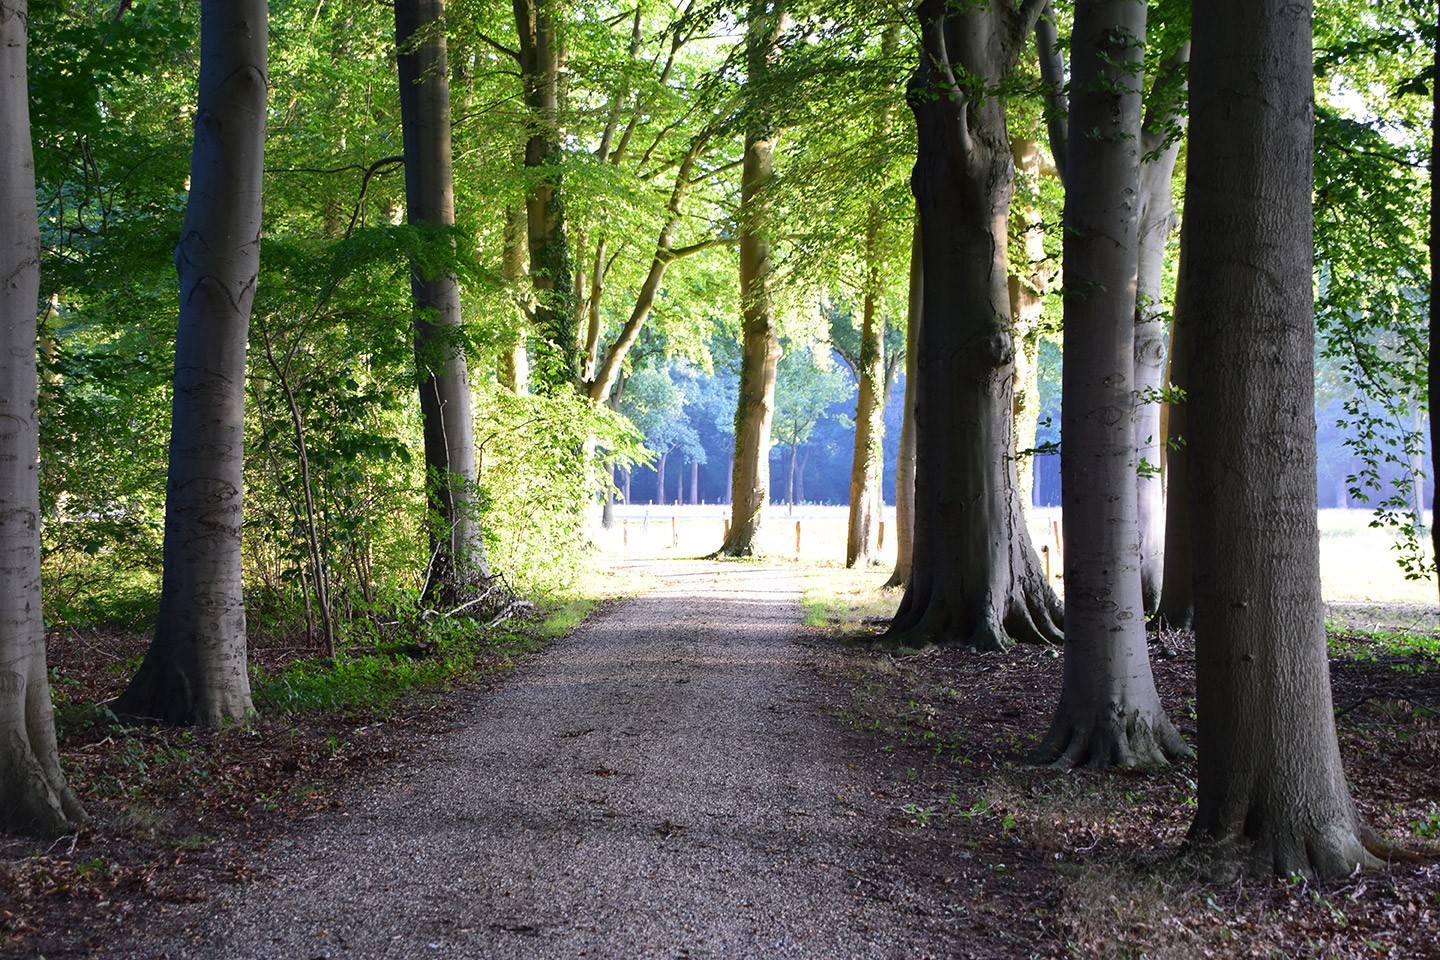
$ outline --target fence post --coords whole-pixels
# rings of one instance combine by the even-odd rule
[[[796,559],[799,560],[801,552],[801,521],[797,519],[795,526],[796,535],[795,542],[795,549]]]
[[[672,548],[678,548],[678,538],[677,519],[675,515],[672,515],[671,519],[672,535]]]
[[[624,519],[622,522],[622,547],[628,548],[628,519]]]

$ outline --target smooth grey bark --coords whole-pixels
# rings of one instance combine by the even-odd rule
[[[459,334],[462,321],[459,283],[453,273],[424,274],[412,265],[411,286],[414,314],[413,329],[425,454],[431,555],[423,595],[444,604],[452,603],[488,577],[477,497],[478,473],[467,363]],[[405,154],[407,222],[433,230],[438,243],[440,231],[454,226],[454,208],[449,89],[443,0],[397,0],[395,7],[402,126]]]
[[[1138,264],[1134,346],[1134,389],[1139,400],[1135,407],[1134,424],[1137,461],[1141,466],[1137,484],[1141,585],[1145,611],[1152,612],[1158,608],[1163,576],[1165,517],[1160,395],[1165,382],[1165,307],[1162,289],[1166,247],[1178,221],[1173,198],[1172,181],[1186,118],[1180,100],[1190,50],[1188,41],[1165,61],[1152,87],[1152,104],[1148,107],[1140,138],[1143,162],[1140,170]]]
[[[1160,704],[1149,663],[1140,580],[1140,539],[1137,519],[1133,373],[1139,219],[1135,200],[1140,179],[1141,85],[1146,24],[1146,0],[1077,0],[1074,15],[1069,149],[1064,217],[1065,353],[1062,382],[1061,462],[1065,568],[1065,646],[1062,690],[1050,730],[1034,755],[1035,762],[1065,766],[1156,768],[1190,753]]]
[[[1187,304],[1194,333],[1190,395],[1191,508],[1195,543],[1195,618],[1199,731],[1198,805],[1189,836],[1191,845],[1264,874],[1342,876],[1379,863],[1368,848],[1376,842],[1350,799],[1336,739],[1319,580],[1313,359],[1312,228],[1313,91],[1310,3],[1291,0],[1201,0],[1195,8],[1191,78],[1191,138],[1187,184]]]
[[[916,514],[911,577],[887,636],[901,643],[956,642],[987,650],[1004,648],[1011,640],[1059,642],[1061,611],[1025,529],[1017,491],[1012,418],[1013,345],[1008,285],[1007,233],[1014,174],[1003,104],[996,90],[1011,72],[1042,5],[995,0],[987,5],[951,5],[942,0],[922,0],[918,8],[923,51],[907,97],[916,119],[919,149],[911,183],[920,213],[924,267],[924,315],[918,346]]]
[[[560,114],[562,51],[560,32],[563,11],[560,0],[513,0],[519,46],[521,74],[529,125],[523,163],[533,182],[526,202],[530,269],[536,293],[532,331],[536,339],[532,358],[532,387],[552,395],[579,383],[580,352],[572,298],[574,282],[566,225],[561,169],[563,156]]]
[[[895,488],[895,531],[897,550],[896,564],[885,587],[903,586],[908,582],[912,564],[914,529],[914,486],[916,455],[915,405],[917,401],[917,347],[923,312],[923,261],[918,214],[914,221],[909,276],[905,358],[906,376],[900,435],[898,441]]]
[[[731,482],[731,521],[717,556],[742,557],[756,555],[763,512],[769,498],[770,479],[769,456],[775,401],[776,374],[781,350],[771,294],[770,205],[767,195],[773,172],[773,155],[779,134],[771,122],[762,118],[752,121],[746,133],[742,168],[739,265],[742,324],[742,353],[735,421],[735,450]],[[746,54],[751,82],[759,84],[779,57],[779,37],[784,21],[783,11],[762,0],[750,0]]]
[[[186,215],[175,257],[180,293],[166,503],[162,589],[157,629],[140,669],[112,708],[118,716],[172,724],[214,725],[245,718],[253,712],[248,675],[241,550],[244,393],[248,328],[258,275],[267,88],[267,6],[262,0],[202,0],[200,74]]]
[[[1176,298],[1170,325],[1166,380],[1168,397],[1162,404],[1160,429],[1162,441],[1161,454],[1168,506],[1165,512],[1165,531],[1162,587],[1154,619],[1161,627],[1186,630],[1191,628],[1194,614],[1192,517],[1186,499],[1189,489],[1188,404],[1184,396],[1190,382],[1189,359],[1192,348],[1186,305],[1187,245],[1188,229],[1182,222]]]
[[[6,132],[0,139],[0,831],[52,837],[71,831],[86,815],[69,790],[59,764],[45,656],[40,577],[40,524],[36,323],[40,281],[40,246],[28,104],[27,67],[28,7],[26,0],[0,0],[0,128]]]

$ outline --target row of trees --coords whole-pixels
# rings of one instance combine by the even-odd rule
[[[881,410],[903,355],[907,393],[897,466],[900,559],[891,581],[906,586],[890,635],[904,643],[957,642],[997,650],[1015,640],[1066,644],[1065,686],[1041,759],[1059,764],[1154,766],[1188,754],[1155,695],[1144,650],[1147,612],[1187,625],[1194,610],[1201,649],[1201,841],[1246,840],[1274,869],[1334,872],[1370,861],[1345,792],[1324,687],[1317,581],[1308,198],[1311,100],[1309,8],[1212,2],[1197,21],[1248,25],[1239,37],[1193,36],[1185,3],[1085,0],[1071,5],[994,0],[986,5],[404,0],[394,6],[393,47],[374,8],[202,3],[199,83],[191,103],[187,10],[121,6],[119,14],[49,2],[5,11],[7,127],[27,146],[25,28],[53,33],[34,66],[42,233],[33,230],[34,183],[6,184],[16,237],[41,238],[56,268],[35,280],[40,238],[18,247],[6,334],[28,354],[40,306],[46,458],[38,470],[33,394],[14,550],[30,557],[19,578],[38,591],[42,525],[52,581],[80,593],[101,554],[113,565],[154,545],[154,464],[169,424],[160,627],[118,710],[167,722],[221,722],[250,712],[242,581],[263,584],[331,652],[380,608],[468,608],[495,589],[494,570],[534,574],[573,554],[588,500],[665,402],[657,371],[675,357],[711,370],[715,341],[737,354],[731,524],[719,554],[751,554],[768,498],[781,347],[828,338],[858,385],[847,561],[867,563],[876,553]],[[1401,97],[1403,122],[1342,123],[1333,102],[1405,92],[1413,49],[1395,40],[1431,22],[1398,0],[1382,19],[1329,9],[1323,64],[1340,80],[1321,98],[1319,271],[1323,349],[1362,391],[1348,414],[1372,440],[1391,420],[1412,437],[1423,389],[1412,306],[1426,265],[1416,260],[1417,133],[1412,100]],[[1061,608],[1025,534],[1018,462],[1035,445],[1039,344],[1064,312],[1062,447],[1068,602]],[[24,746],[0,759],[39,772],[6,778],[26,799],[14,824],[57,831],[77,816],[54,764],[37,592],[6,626]],[[136,356],[165,355],[157,236],[175,236],[182,283],[171,418],[163,419],[164,384]],[[85,476],[80,458],[104,422],[128,422],[138,451],[108,475]],[[1245,63],[1269,64],[1254,97],[1261,119],[1230,119],[1225,92],[1258,82]],[[1182,175],[1188,204],[1175,315],[1172,183]],[[1347,255],[1362,247],[1391,266],[1383,283],[1362,276]],[[1357,214],[1387,202],[1398,212],[1367,238]],[[1215,511],[1254,517],[1217,541]],[[194,121],[193,144],[173,134],[175,117]],[[171,96],[168,116],[153,109],[156,82]],[[1243,181],[1249,208],[1224,206]],[[653,445],[687,449],[683,431]]]

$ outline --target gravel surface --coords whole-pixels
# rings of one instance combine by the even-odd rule
[[[855,768],[845,732],[813,696],[812,650],[802,640],[798,579],[785,569],[749,563],[670,562],[648,568],[660,586],[610,609],[534,658],[497,689],[461,695],[456,730],[347,798],[344,813],[277,840],[259,858],[261,876],[196,909],[191,943],[171,945],[170,956],[195,958],[478,957],[923,957],[939,949],[918,896],[885,852],[865,770]]]

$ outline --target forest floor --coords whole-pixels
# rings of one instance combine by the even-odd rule
[[[1033,647],[986,655],[943,649],[901,658],[873,642],[880,623],[872,605],[894,604],[874,575],[776,564],[624,561],[651,588],[611,605],[504,677],[499,659],[452,688],[409,696],[382,711],[281,713],[223,732],[130,730],[66,724],[67,771],[96,819],[84,832],[38,851],[12,840],[0,844],[0,955],[22,957],[705,957],[1440,957],[1440,861],[1422,858],[1342,881],[1207,879],[1179,851],[1193,806],[1193,765],[1150,776],[1040,771],[1020,762],[1048,723],[1059,685],[1060,657]],[[1440,827],[1435,775],[1440,768],[1440,664],[1430,648],[1384,642],[1434,611],[1407,611],[1348,609],[1332,643],[1335,696],[1347,768],[1361,811],[1389,838],[1433,854]],[[52,673],[72,697],[111,697],[143,640],[94,631],[52,645]],[[1159,635],[1152,649],[1161,695],[1193,738],[1193,650],[1186,634]],[[801,625],[801,585],[807,589],[811,625]]]

